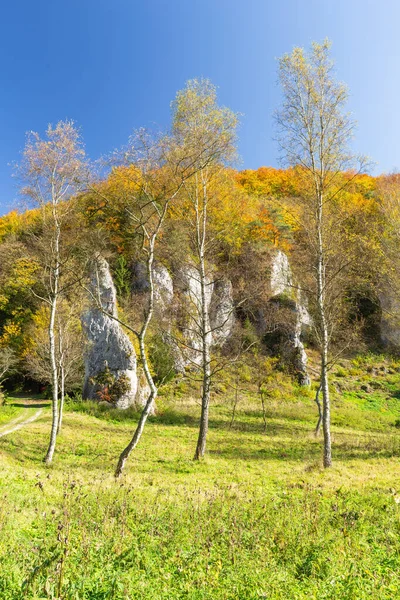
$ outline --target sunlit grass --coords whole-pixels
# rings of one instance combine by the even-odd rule
[[[69,404],[53,465],[45,467],[42,461],[47,446],[51,412],[46,408],[40,418],[25,428],[0,439],[1,480],[0,523],[0,598],[55,598],[59,586],[64,598],[166,599],[350,598],[399,598],[400,574],[400,432],[394,425],[399,413],[397,396],[400,377],[397,372],[377,378],[383,387],[363,395],[359,391],[358,375],[337,378],[346,381],[347,392],[333,396],[333,468],[321,469],[322,442],[313,435],[317,415],[312,394],[293,386],[282,397],[271,397],[267,409],[267,427],[264,431],[260,402],[254,389],[242,390],[232,428],[232,395],[224,392],[213,397],[206,458],[198,463],[192,460],[196,442],[199,407],[191,387],[174,398],[169,388],[160,397],[158,414],[149,420],[138,448],[130,458],[123,479],[115,483],[113,473],[118,455],[134,431],[137,415],[134,411],[120,412],[90,403]]]

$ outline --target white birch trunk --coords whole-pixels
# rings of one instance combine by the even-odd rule
[[[317,289],[318,299],[317,306],[320,325],[321,347],[320,351],[321,363],[321,385],[323,404],[323,409],[322,420],[324,439],[324,446],[323,459],[324,467],[330,467],[332,464],[331,439],[330,422],[330,402],[328,372],[328,359],[329,337],[325,309],[325,293],[326,279],[324,259],[323,230],[322,218],[323,214],[323,195],[318,191],[317,224],[317,234],[318,238],[317,257]]]
[[[201,407],[201,413],[198,439],[194,459],[197,460],[203,457],[205,453],[209,419],[209,410],[211,383],[211,349],[212,337],[208,313],[207,294],[208,279],[206,275],[206,263],[205,252],[207,221],[207,185],[204,173],[202,173],[202,201],[201,212],[200,210],[198,196],[196,189],[196,234],[199,263],[200,286],[201,290],[200,323],[201,349],[202,353],[201,358],[202,382]]]
[[[60,269],[60,227],[57,218],[56,205],[53,205],[53,216],[55,227],[55,232],[53,252],[54,266],[52,267],[53,271],[52,275],[53,279],[51,287],[50,316],[48,332],[49,336],[50,357],[52,378],[52,424],[48,449],[44,461],[47,464],[51,464],[56,446],[56,441],[58,426],[58,373],[56,352],[55,331],[55,322],[57,311],[57,306],[59,289]]]
[[[144,323],[138,335],[141,363],[150,389],[150,393],[141,413],[136,429],[130,442],[122,452],[119,458],[115,473],[116,479],[120,476],[131,453],[137,445],[141,437],[148,417],[152,410],[158,391],[151,374],[150,368],[146,353],[145,340],[147,330],[152,318],[154,310],[154,290],[153,273],[154,251],[156,236],[152,236],[149,247],[149,252],[147,262],[147,273],[149,284],[149,295],[147,313]]]
[[[49,444],[45,460],[45,464],[50,464],[52,461],[55,449],[58,424],[58,373],[56,355],[54,327],[57,304],[57,297],[55,296],[51,305],[51,311],[49,325],[50,356],[52,377],[52,424]]]

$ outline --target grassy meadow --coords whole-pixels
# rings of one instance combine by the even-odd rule
[[[324,471],[321,466],[321,440],[314,437],[317,410],[313,398],[316,391],[299,388],[282,375],[280,386],[271,391],[266,407],[266,429],[257,392],[248,381],[239,391],[235,417],[232,424],[233,390],[220,380],[213,397],[206,459],[196,463],[192,459],[196,442],[199,411],[194,389],[184,382],[165,385],[158,402],[158,412],[148,423],[141,441],[119,481],[113,479],[116,457],[129,440],[138,416],[130,410],[123,412],[86,402],[69,402],[53,465],[45,467],[42,461],[47,446],[51,415],[47,406],[37,420],[0,439],[0,599],[5,600],[57,598],[70,599],[232,600],[283,599],[400,599],[400,428],[400,362],[373,355],[344,362],[333,370],[333,435],[334,467]],[[8,422],[37,409],[20,398],[9,398],[7,406],[0,408],[0,433]]]

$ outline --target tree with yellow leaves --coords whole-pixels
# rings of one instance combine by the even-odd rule
[[[215,240],[210,235],[210,217],[213,210],[218,213],[218,203],[214,206],[219,192],[215,188],[225,164],[229,163],[235,155],[236,129],[239,118],[230,109],[219,106],[217,102],[216,88],[207,80],[191,80],[177,95],[174,105],[173,131],[182,144],[189,156],[197,156],[195,174],[183,184],[181,196],[187,210],[186,215],[190,253],[186,264],[200,292],[192,299],[188,328],[191,332],[192,342],[189,349],[198,355],[192,362],[199,367],[201,375],[201,412],[198,438],[194,458],[199,459],[204,456],[208,429],[210,396],[213,372],[211,351],[213,330],[210,322],[208,309],[211,292],[212,278],[209,262]]]
[[[32,244],[35,248],[35,255],[41,269],[42,292],[34,295],[49,307],[48,318],[49,355],[52,377],[52,424],[49,444],[45,459],[46,464],[51,463],[54,454],[59,423],[59,385],[56,340],[57,314],[59,303],[66,289],[71,287],[71,280],[69,276],[73,270],[70,263],[71,254],[66,249],[70,246],[71,230],[69,226],[73,204],[70,199],[81,189],[86,178],[85,154],[79,132],[72,121],[61,121],[54,127],[49,125],[44,140],[35,131],[28,134],[21,164],[18,168],[18,174],[23,183],[22,193],[31,205],[39,209],[41,230],[40,235],[32,234]]]
[[[351,240],[345,239],[340,225],[342,216],[338,202],[340,194],[366,167],[363,157],[354,157],[348,147],[356,125],[344,110],[348,94],[346,87],[334,78],[332,62],[329,55],[330,43],[326,41],[321,44],[313,43],[311,51],[307,54],[302,48],[296,48],[279,60],[279,75],[283,96],[282,108],[276,113],[279,144],[286,163],[299,169],[301,190],[301,195],[294,201],[298,224],[303,234],[304,257],[302,278],[314,319],[314,330],[319,349],[321,365],[320,382],[323,400],[324,466],[329,468],[332,463],[330,413],[331,409],[328,378],[331,343],[340,310],[340,301],[343,297],[343,279],[354,258],[351,247]],[[352,170],[352,175],[344,180],[342,172]]]

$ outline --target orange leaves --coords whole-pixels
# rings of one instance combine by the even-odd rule
[[[259,227],[255,226],[253,231],[262,237],[269,239],[275,244],[283,246],[288,243],[285,234],[289,230],[296,231],[301,214],[294,214],[290,199],[298,197],[306,198],[310,194],[304,171],[299,167],[285,169],[275,169],[271,167],[262,167],[257,170],[246,170],[236,174],[237,183],[245,189],[247,193],[263,199],[264,204],[258,218]],[[340,174],[336,174],[336,186],[330,193],[333,202],[339,205],[344,217],[350,217],[361,212],[372,214],[377,211],[377,179],[366,174],[359,175],[352,172],[347,172]],[[260,227],[263,220],[265,229]],[[268,216],[271,222],[268,224]],[[277,235],[274,229],[278,230]]]

